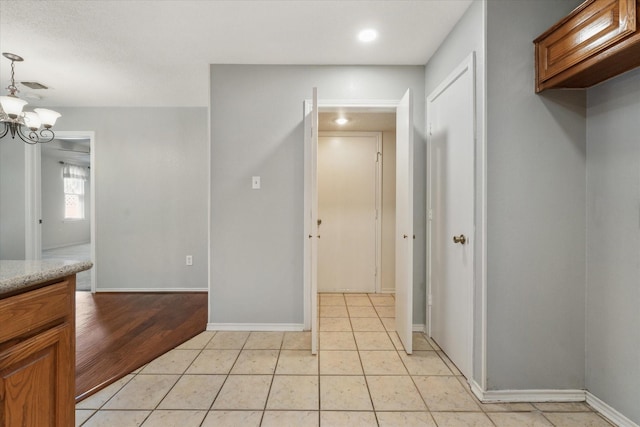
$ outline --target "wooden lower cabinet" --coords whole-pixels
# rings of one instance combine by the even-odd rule
[[[70,276],[59,281],[38,289],[0,300],[0,376],[0,427],[66,427],[75,425],[75,309],[74,305],[75,289],[75,276]]]

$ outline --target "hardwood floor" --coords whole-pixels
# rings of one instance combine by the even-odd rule
[[[76,292],[76,401],[80,401],[206,329],[208,300],[207,293],[106,293],[92,294],[88,292]]]

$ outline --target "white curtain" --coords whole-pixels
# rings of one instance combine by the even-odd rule
[[[88,179],[88,168],[84,168],[79,166],[69,165],[63,165],[63,179],[65,203],[65,219],[84,219],[85,212],[84,205],[85,184]]]
[[[68,178],[79,179],[85,181],[88,179],[88,169],[78,166],[65,164],[63,167],[63,178]]]

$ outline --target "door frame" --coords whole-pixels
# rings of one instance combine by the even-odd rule
[[[323,100],[318,100],[318,110],[324,109],[330,111],[334,109],[347,110],[353,112],[396,112],[400,100],[371,100],[349,99],[336,100],[334,99],[325,99]],[[304,326],[305,330],[311,330],[312,314],[311,277],[305,273],[303,280],[304,284],[303,288],[304,298],[303,310]],[[304,102],[304,118],[312,111],[312,100],[307,98]],[[304,193],[304,200],[307,201],[311,199],[311,194],[309,194],[309,189],[305,184]],[[310,135],[307,135],[307,131],[305,128],[305,146],[309,144],[311,140]],[[306,176],[312,171],[307,170],[305,160],[305,183],[310,179]],[[304,256],[306,260],[310,256],[306,243]],[[306,224],[307,218],[306,209],[304,215]],[[308,206],[308,202],[305,202],[305,206]]]
[[[485,166],[486,158],[485,139],[481,138],[481,149],[477,146],[478,138],[478,124],[476,96],[476,69],[475,52],[471,52],[460,64],[456,66],[426,98],[425,110],[426,110],[427,170],[426,201],[427,206],[426,213],[426,241],[427,245],[426,276],[427,287],[426,292],[426,301],[427,333],[431,338],[432,318],[432,260],[433,256],[432,239],[433,185],[431,174],[433,157],[431,139],[430,102],[445,90],[467,70],[471,71],[472,89],[473,142],[474,146],[473,197],[473,226],[474,232],[470,239],[472,243],[470,248],[472,271],[469,283],[467,307],[471,314],[467,325],[468,331],[468,352],[466,356],[470,371],[467,380],[470,384],[475,384],[474,365],[474,342],[476,323],[476,315],[481,314],[481,367],[480,378],[482,390],[486,389],[486,308],[485,275],[486,267],[486,243],[484,238],[486,227],[486,212],[485,195],[486,191]],[[479,292],[482,299],[480,314],[475,308],[475,302]],[[480,184],[482,197],[478,197],[478,184]],[[477,209],[478,205],[482,207],[480,218]],[[478,290],[476,285],[479,281],[482,287]],[[480,183],[478,177],[480,171],[481,175]],[[481,163],[478,162],[478,155],[481,159]],[[481,259],[480,265],[476,262]]]
[[[42,198],[41,181],[41,147],[38,143],[34,146],[25,144],[25,201],[26,205],[25,238],[25,259],[41,260],[42,250],[42,229],[38,221],[41,217],[41,202]],[[90,270],[91,278],[91,293],[95,293],[97,289],[96,276],[97,278],[96,243],[95,174],[95,131],[56,131],[56,138],[89,138],[90,152],[90,198],[89,202],[90,210],[90,255],[94,267]]]
[[[381,266],[382,254],[381,252],[382,244],[382,166],[383,161],[376,161],[375,191],[375,207],[376,211],[375,226],[375,293],[381,293]],[[382,151],[382,131],[322,131],[318,130],[318,137],[376,137],[376,143],[377,159],[383,158]],[[317,207],[319,212],[320,205]]]

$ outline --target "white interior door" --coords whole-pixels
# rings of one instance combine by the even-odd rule
[[[377,259],[379,185],[378,156],[381,141],[379,133],[337,133],[321,133],[318,140],[318,231],[320,238],[318,242],[318,292],[375,292],[378,266]]]
[[[410,90],[407,91],[397,106],[396,117],[396,270],[396,330],[407,354],[412,354],[413,304],[413,157],[413,125],[412,98]]]
[[[431,304],[429,308],[431,336],[466,377],[470,378],[472,366],[472,306],[474,210],[474,58],[471,54],[427,99],[430,189],[429,205],[430,217],[430,284]]]
[[[305,302],[305,314],[310,317],[305,319],[305,323],[311,331],[311,340],[312,354],[317,354],[318,344],[318,303],[317,299],[318,233],[317,221],[318,217],[318,173],[317,169],[318,147],[318,107],[317,88],[313,88],[311,103],[305,103],[305,148],[304,152],[305,158],[305,193],[304,208],[305,214],[304,219],[305,225],[304,248],[304,270],[305,292],[308,296]]]

